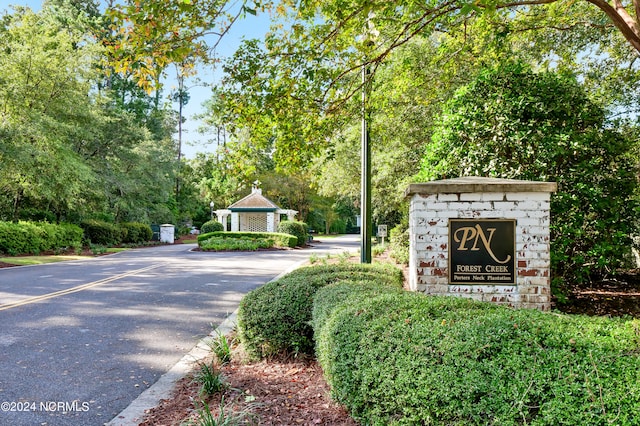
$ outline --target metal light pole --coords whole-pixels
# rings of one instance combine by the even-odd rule
[[[212,201],[210,202],[211,216],[211,220],[215,219],[214,218],[214,202]]]
[[[369,119],[369,115],[367,105],[367,99],[370,71],[369,67],[366,63],[362,68],[362,81],[363,85],[362,94],[362,119],[361,142],[361,263],[371,263],[371,245],[372,225],[371,202],[371,184],[370,180],[371,174],[371,154],[368,125]]]

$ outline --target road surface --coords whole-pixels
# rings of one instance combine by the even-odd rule
[[[203,337],[207,335],[235,310],[244,294],[298,265],[315,253],[318,257],[360,248],[357,235],[316,242],[312,248],[281,251],[210,253],[189,251],[194,245],[172,245],[133,250],[95,259],[27,267],[0,269],[0,425],[31,426],[101,425],[109,421],[168,370]]]

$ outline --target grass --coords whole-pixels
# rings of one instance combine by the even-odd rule
[[[106,249],[106,253],[117,253],[125,251],[130,250],[129,248],[124,248],[112,247]]]
[[[0,257],[0,262],[21,266],[36,265],[60,262],[65,261],[77,260],[93,258],[91,256],[69,255],[53,255],[51,256],[30,256],[8,257]]]
[[[47,264],[68,261],[88,259],[94,258],[93,256],[79,255],[30,255],[28,256],[0,257],[0,262],[6,263],[19,266],[25,266]],[[116,253],[128,250],[128,248],[107,248],[106,247],[99,249],[94,249],[94,254],[111,253]]]

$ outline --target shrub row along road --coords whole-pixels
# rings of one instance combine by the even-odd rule
[[[326,254],[358,249],[358,237],[342,237],[337,239],[327,239],[311,248],[282,251],[219,253],[190,252],[194,245],[175,245],[133,250],[91,260],[28,267],[0,269],[0,425],[100,425],[109,421],[183,357],[191,348],[236,309],[243,295],[303,261],[314,253],[322,258]]]

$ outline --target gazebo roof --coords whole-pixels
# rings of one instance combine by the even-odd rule
[[[269,212],[281,209],[276,204],[262,195],[262,190],[254,186],[252,189],[252,193],[229,206],[228,209],[233,212],[238,212],[242,211],[247,212]]]

